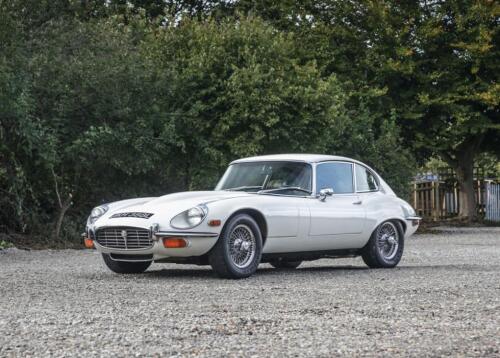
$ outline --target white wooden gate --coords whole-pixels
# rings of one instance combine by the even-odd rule
[[[486,200],[485,215],[485,219],[491,221],[500,221],[500,184],[496,184],[489,182],[486,186]]]

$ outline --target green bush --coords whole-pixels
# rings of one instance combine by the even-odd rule
[[[357,158],[370,164],[382,174],[398,193],[403,193],[411,175],[414,161],[408,149],[403,146],[396,120],[387,110],[378,111],[375,105],[383,95],[383,91],[356,92],[344,76],[330,72],[302,49],[303,36],[293,31],[283,31],[257,17],[237,15],[214,19],[192,18],[158,20],[144,15],[140,10],[129,11],[121,7],[97,8],[94,17],[73,3],[58,10],[56,3],[47,3],[48,13],[40,3],[28,9],[26,3],[13,1],[0,6],[0,47],[0,230],[56,240],[67,239],[78,240],[87,216],[93,205],[131,197],[160,195],[175,191],[213,188],[228,162],[243,156],[288,152],[310,152],[345,155]]]

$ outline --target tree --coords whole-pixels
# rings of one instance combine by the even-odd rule
[[[325,151],[331,141],[338,137],[337,133],[343,114],[344,95],[335,76],[322,77],[319,69],[313,61],[302,63],[297,57],[293,35],[278,32],[271,26],[256,18],[243,18],[238,21],[230,20],[185,21],[180,25],[160,29],[155,40],[151,41],[156,67],[159,71],[172,71],[171,95],[164,98],[175,122],[174,130],[177,135],[177,144],[172,158],[185,176],[185,184],[187,188],[211,187],[229,161],[244,156],[285,151]]]
[[[39,158],[37,154],[44,143],[40,140],[43,130],[31,115],[33,103],[30,94],[30,86],[27,72],[25,71],[26,57],[22,44],[22,27],[9,16],[9,10],[5,3],[0,3],[0,53],[0,208],[0,227],[7,231],[25,232],[35,211],[30,209],[38,204],[37,199],[32,191],[30,171],[28,169],[33,157]]]
[[[143,46],[148,31],[142,18],[138,17],[127,26],[122,26],[119,20],[113,18],[83,22],[77,19],[48,21],[31,40],[32,51],[29,70],[33,75],[31,83],[31,93],[37,99],[33,114],[46,130],[44,170],[37,174],[44,179],[38,192],[46,191],[46,206],[55,221],[54,236],[58,238],[62,221],[72,200],[79,202],[79,208],[126,195],[137,195],[158,190],[156,182],[166,181],[165,170],[159,170],[162,161],[168,154],[174,135],[171,129],[171,120],[157,103],[161,93],[157,86],[157,78]],[[149,183],[140,184],[142,176],[153,176]]]
[[[392,3],[389,8],[394,22],[392,27],[393,37],[397,42],[394,55],[385,62],[386,76],[390,88],[389,92],[401,105],[397,108],[404,127],[417,148],[427,148],[438,155],[456,171],[460,187],[460,216],[471,220],[477,216],[476,203],[473,186],[473,164],[478,154],[485,151],[493,140],[485,141],[486,137],[497,137],[500,133],[500,122],[499,109],[500,91],[499,78],[500,70],[498,45],[500,38],[498,23],[500,8],[495,1],[465,1],[429,2],[425,1],[408,6]]]

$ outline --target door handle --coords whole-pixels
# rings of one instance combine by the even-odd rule
[[[362,200],[357,201],[353,202],[353,205],[361,205],[362,204]]]

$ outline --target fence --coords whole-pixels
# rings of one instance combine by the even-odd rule
[[[427,180],[413,183],[412,205],[419,215],[427,219],[435,220],[451,218],[458,215],[460,204],[458,183],[453,180],[440,181],[440,180]],[[491,220],[500,220],[500,210],[498,210],[500,190],[500,185],[494,184],[487,180],[476,180],[474,183],[474,191],[476,199],[477,209],[477,214]],[[489,219],[491,217],[498,219]]]
[[[500,184],[487,183],[486,190],[486,212],[485,219],[492,221],[500,221]]]

